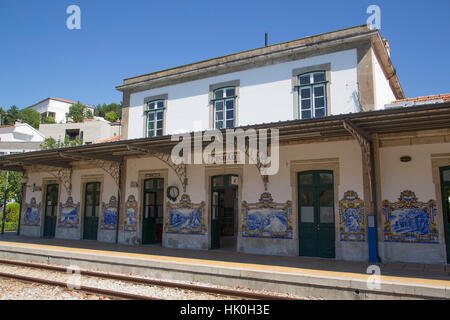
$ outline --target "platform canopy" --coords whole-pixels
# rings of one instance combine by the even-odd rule
[[[402,132],[450,128],[450,102],[437,104],[409,107],[402,107],[376,111],[372,111],[310,119],[286,121],[237,127],[236,129],[279,129],[280,144],[292,142],[310,142],[314,140],[347,138],[352,136],[348,128],[352,128],[368,139],[374,134],[398,133]],[[0,170],[24,171],[26,166],[38,165],[62,168],[71,168],[72,164],[77,161],[96,160],[121,163],[124,157],[138,156],[147,153],[169,154],[178,141],[172,141],[170,135],[160,137],[144,138],[78,146],[29,152],[0,156]],[[225,136],[226,130],[222,130]]]

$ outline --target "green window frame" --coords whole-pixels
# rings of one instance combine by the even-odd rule
[[[308,119],[327,116],[327,86],[326,71],[322,70],[314,71],[298,75],[298,98],[299,119]]]
[[[158,99],[156,100],[152,100],[146,103],[145,117],[146,121],[146,125],[145,136],[150,137],[163,136],[164,128],[164,123],[165,99]]]
[[[214,129],[234,128],[236,124],[236,86],[228,86],[213,90],[213,121]]]

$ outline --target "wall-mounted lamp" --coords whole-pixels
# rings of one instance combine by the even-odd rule
[[[411,156],[402,156],[401,158],[400,156],[400,161],[403,162],[410,162],[412,160]]]

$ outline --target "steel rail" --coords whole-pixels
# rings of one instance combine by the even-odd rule
[[[75,290],[77,290],[92,294],[103,295],[103,296],[116,297],[127,299],[138,300],[163,300],[147,296],[139,295],[118,291],[86,286],[81,286]],[[43,284],[68,288],[68,283],[64,282],[40,278],[27,276],[11,273],[0,272],[0,277],[9,278],[28,282],[39,283]]]
[[[114,274],[88,270],[80,270],[80,275],[91,276],[101,278],[131,282],[139,284],[145,284],[163,287],[167,287],[205,293],[244,298],[258,300],[299,300],[297,299],[275,295],[255,293],[246,291],[209,287],[204,286],[157,280],[149,279],[118,274]],[[6,264],[32,268],[43,269],[61,272],[67,272],[68,267],[57,266],[53,265],[47,265],[35,263],[0,259],[0,264]],[[136,295],[136,298],[130,297],[125,294],[124,298],[130,299],[152,299],[157,300],[159,299]],[[97,288],[85,287],[89,290],[94,290]],[[62,282],[63,286],[67,286],[67,284]],[[44,279],[39,279],[43,281],[48,281]],[[115,291],[111,291],[112,295],[113,295]],[[81,290],[85,291],[82,286]],[[2,276],[1,271],[0,276]]]

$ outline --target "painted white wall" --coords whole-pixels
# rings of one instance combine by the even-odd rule
[[[387,200],[391,202],[397,202],[401,192],[407,190],[411,190],[416,194],[418,201],[425,202],[432,200],[436,201],[437,197],[432,176],[432,170],[431,155],[450,151],[450,143],[418,145],[392,147],[385,147],[380,149],[380,168],[381,190],[381,201]],[[381,256],[384,261],[400,261],[424,263],[444,263],[446,259],[442,212],[438,210],[435,218],[439,233],[439,244],[411,243],[405,243],[379,242]],[[411,156],[412,161],[406,163],[400,162],[400,157],[405,156]]]
[[[6,126],[0,127],[0,142],[40,142],[44,141],[44,136],[38,131],[29,125],[25,123],[17,123],[13,126]]]
[[[372,49],[371,48],[372,59],[374,62],[374,75],[375,97],[375,104],[376,110],[380,110],[385,109],[385,105],[391,103],[396,100],[395,96],[389,84],[389,82],[386,78],[383,72],[379,62],[377,58]]]
[[[180,130],[185,132],[195,130],[194,123],[200,121],[204,130],[209,128],[210,117],[209,102],[209,85],[234,80],[240,80],[240,93],[238,99],[238,126],[289,120],[294,120],[294,105],[292,77],[292,70],[331,62],[331,79],[326,79],[330,81],[331,111],[333,115],[358,111],[353,95],[357,90],[357,62],[356,49],[334,53],[237,72],[173,85],[144,91],[131,94],[130,101],[128,139],[144,137],[145,124],[144,109],[144,98],[162,94],[168,94],[166,129],[166,134],[171,134]]]
[[[72,106],[72,102],[67,102],[50,98],[43,101],[35,106],[31,107],[31,109],[35,110],[41,114],[45,112],[54,112],[55,114],[55,119],[56,123],[66,123],[66,115],[69,111],[70,106]],[[88,107],[93,113],[94,109],[94,108],[90,107]]]

